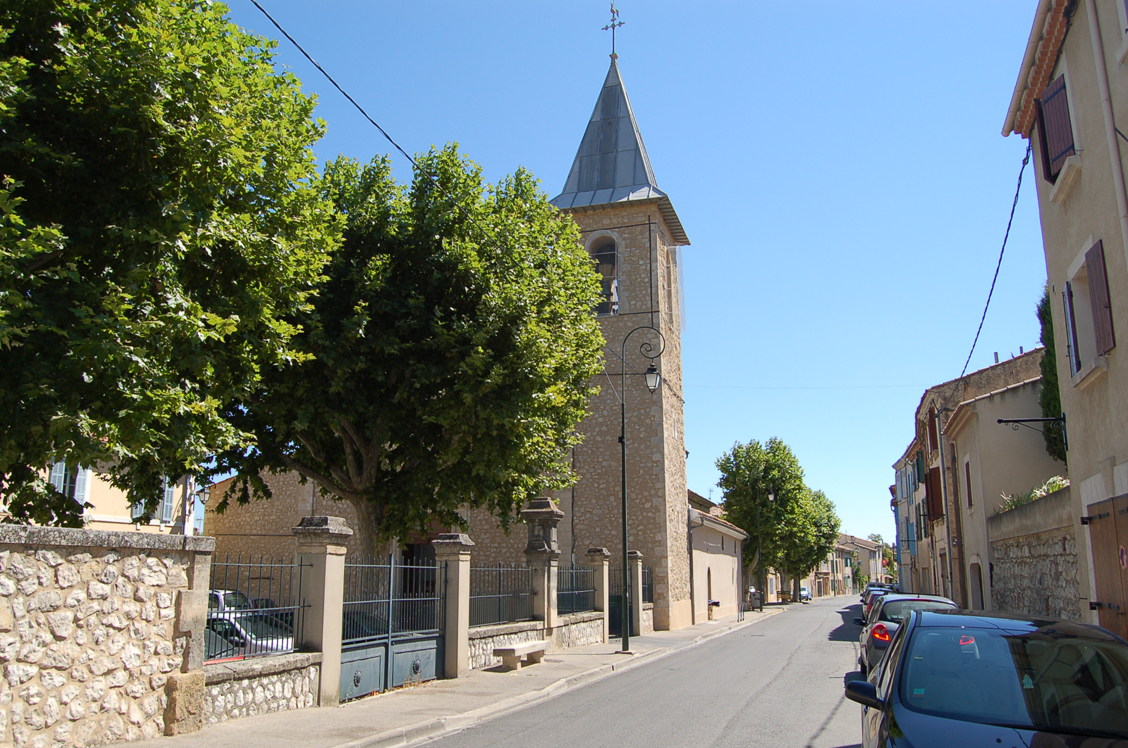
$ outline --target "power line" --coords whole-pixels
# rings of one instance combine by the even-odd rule
[[[257,0],[250,0],[275,27],[360,113],[365,119],[371,123],[398,152],[406,158],[416,171],[425,175],[439,191],[448,198],[453,206],[471,223],[478,228],[487,239],[494,241],[492,237],[439,181],[436,175],[424,171],[413,157],[393,139],[389,133],[371,116],[367,112],[279,23],[274,17],[269,14]]]
[[[1030,160],[1032,145],[1028,143],[1018,177],[1016,189],[999,257],[981,319],[970,350],[960,375],[957,379],[962,379],[966,372],[980,336],[995,288],[1013,221],[1020,193],[1024,171]]]

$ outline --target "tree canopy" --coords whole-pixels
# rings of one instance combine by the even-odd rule
[[[737,443],[716,461],[721,474],[719,485],[724,493],[725,518],[749,533],[750,541],[745,544],[745,563],[754,567],[758,575],[767,566],[797,577],[803,576],[820,563],[835,546],[840,526],[833,504],[823,492],[809,489],[804,482],[804,472],[792,450],[778,438],[773,437],[763,444],[754,439],[746,444]],[[762,536],[762,558],[757,558],[757,547]]]
[[[1048,285],[1036,307],[1036,314],[1040,324],[1040,340],[1044,348],[1040,366],[1042,377],[1039,397],[1043,417],[1057,418],[1062,415],[1058,374],[1056,362],[1056,349],[1049,290]],[[1043,431],[1046,451],[1051,457],[1063,463],[1068,463],[1063,432],[1047,424]]]
[[[76,525],[82,510],[43,480],[43,470],[55,461],[100,467],[135,500],[155,505],[162,477],[201,472],[213,451],[248,443],[224,409],[258,389],[261,373],[298,360],[289,342],[338,231],[328,198],[317,188],[312,146],[324,128],[312,118],[314,99],[302,93],[295,77],[272,69],[272,42],[243,32],[225,19],[226,7],[201,0],[10,0],[0,5],[0,250],[0,489],[15,520]]]
[[[563,458],[578,438],[575,426],[585,414],[593,376],[599,372],[604,340],[592,311],[601,288],[574,223],[549,205],[531,174],[521,169],[494,186],[485,185],[479,168],[449,147],[419,157],[410,187],[395,182],[387,158],[363,165],[345,158],[326,165],[322,189],[345,223],[343,242],[328,264],[311,306],[292,320],[302,331],[293,341],[306,357],[269,369],[253,396],[229,412],[232,423],[255,436],[255,449],[221,452],[216,471],[236,470],[235,497],[239,502],[270,493],[263,471],[291,470],[316,483],[322,494],[348,500],[357,510],[368,539],[465,524],[460,508],[485,506],[506,525],[529,497],[567,485],[573,478]]]

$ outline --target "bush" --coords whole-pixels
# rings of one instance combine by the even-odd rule
[[[1016,494],[1000,494],[1004,501],[994,514],[999,514],[1010,510],[1044,497],[1070,485],[1069,479],[1062,476],[1053,476],[1040,486],[1034,487],[1028,491]]]

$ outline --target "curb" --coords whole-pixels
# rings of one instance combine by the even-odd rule
[[[659,648],[638,653],[627,662],[603,665],[555,681],[542,688],[461,714],[435,718],[403,727],[390,729],[358,740],[338,745],[333,748],[402,748],[423,739],[432,739],[457,732],[539,702],[548,700],[580,686],[596,682],[617,673],[625,672],[678,651],[692,648],[712,639],[728,634],[759,622],[786,609],[777,608],[752,621],[741,622],[720,630],[703,633],[683,646]]]

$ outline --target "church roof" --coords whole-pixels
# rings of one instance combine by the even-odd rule
[[[558,208],[568,210],[631,201],[656,201],[677,245],[686,245],[690,243],[668,196],[657,187],[655,176],[619,72],[616,59],[613,55],[611,65],[562,192],[550,202]]]

